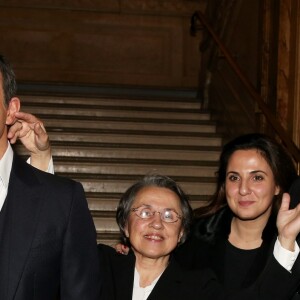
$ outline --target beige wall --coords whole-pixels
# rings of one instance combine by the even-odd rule
[[[204,9],[204,1],[194,0],[185,1],[181,0],[120,0],[100,1],[94,0],[86,1],[72,0],[64,1],[9,0],[0,2],[0,29],[1,41],[0,52],[6,55],[13,64],[19,81],[67,82],[71,83],[96,84],[117,84],[147,86],[180,87],[196,87],[200,60],[198,48],[200,36],[192,38],[189,33],[190,18],[195,9]]]

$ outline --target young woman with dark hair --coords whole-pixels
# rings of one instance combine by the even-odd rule
[[[221,153],[217,175],[217,189],[209,204],[195,210],[195,218],[189,239],[183,246],[178,248],[174,255],[181,264],[190,269],[196,269],[208,267],[213,269],[219,281],[230,291],[246,288],[256,283],[265,269],[269,257],[273,257],[272,250],[276,254],[278,247],[285,245],[286,239],[279,235],[277,241],[278,231],[276,225],[276,221],[283,194],[289,191],[290,186],[297,176],[293,161],[278,142],[263,134],[248,134],[236,138],[225,145]],[[291,272],[291,281],[290,290],[292,295],[297,285],[297,262]],[[294,251],[294,244],[288,244],[288,249]],[[274,259],[274,264],[278,263]]]

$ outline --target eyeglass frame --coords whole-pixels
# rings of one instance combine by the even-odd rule
[[[174,209],[167,208],[163,209],[160,211],[152,211],[152,209],[151,208],[147,206],[142,205],[140,206],[135,208],[131,208],[130,211],[136,213],[134,214],[140,218],[140,219],[144,220],[148,220],[154,217],[156,213],[159,213],[161,221],[165,222],[166,223],[175,223],[180,219],[182,219],[182,215],[178,214]],[[169,222],[164,220],[163,218],[162,211],[172,211],[176,214],[177,218],[175,221]],[[151,210],[151,216],[147,218],[144,218],[137,214],[136,212],[143,207],[147,209]]]

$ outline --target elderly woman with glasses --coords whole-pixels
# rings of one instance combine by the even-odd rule
[[[270,285],[279,288],[284,286],[284,276],[269,276],[270,272],[266,271],[267,276],[260,279],[258,284],[253,290],[245,290],[226,296],[213,273],[208,269],[188,271],[178,264],[172,256],[172,251],[180,244],[184,242],[189,231],[192,215],[192,211],[186,195],[176,183],[168,177],[159,175],[148,175],[130,187],[123,195],[118,206],[116,219],[122,235],[123,241],[130,249],[129,254],[125,255],[118,253],[111,247],[100,244],[98,245],[100,264],[104,277],[104,283],[100,299],[119,300],[136,300],[185,299],[192,300],[245,299],[272,299],[265,295],[269,290]],[[277,299],[286,299],[282,297]]]
[[[166,176],[154,175],[148,175],[133,185],[125,192],[120,201],[117,210],[117,221],[124,243],[130,247],[130,253],[125,256],[116,252],[113,248],[103,245],[98,245],[101,262],[100,266],[105,268],[104,281],[101,299],[131,299],[136,300],[149,299],[184,299],[194,299],[193,292],[199,294],[195,299],[219,299],[220,293],[213,275],[208,271],[203,271],[199,277],[190,272],[186,273],[170,257],[172,251],[185,240],[191,221],[192,211],[186,195],[174,181]]]

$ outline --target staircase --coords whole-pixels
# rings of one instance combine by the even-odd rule
[[[177,181],[190,197],[192,208],[201,206],[215,190],[215,173],[222,143],[221,138],[215,131],[215,123],[211,121],[209,111],[200,111],[200,104],[196,99],[152,96],[142,97],[119,97],[115,95],[107,97],[39,96],[26,96],[21,96],[23,110],[34,114],[43,120],[51,141],[56,174],[82,182],[97,231],[98,242],[109,244],[115,244],[119,238],[118,229],[115,220],[115,211],[121,195],[129,186],[146,174],[152,172],[168,175]],[[24,149],[17,144],[17,151],[22,155],[27,155]]]

